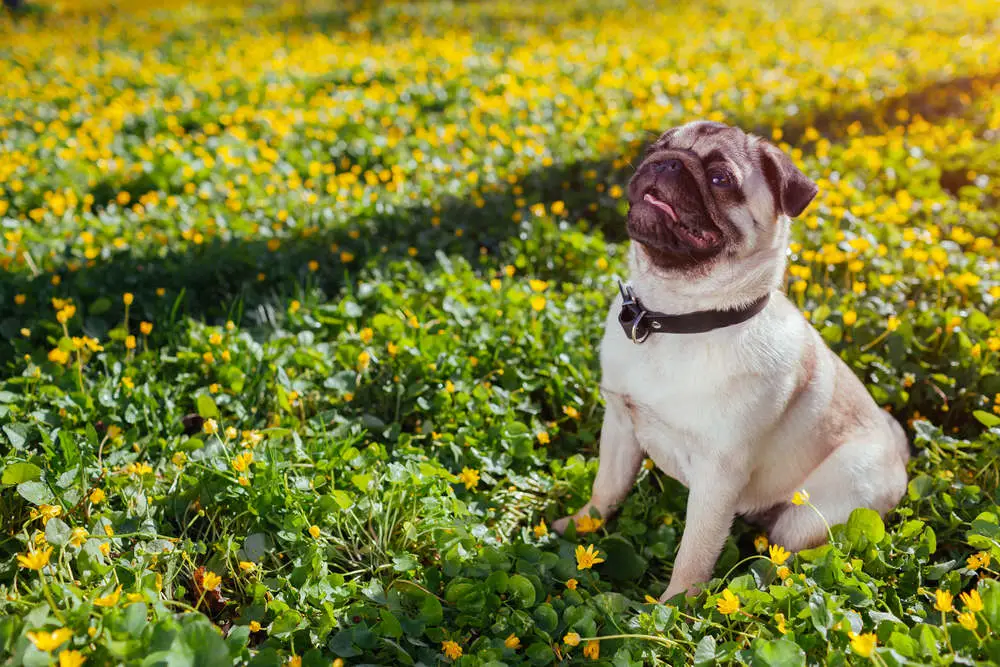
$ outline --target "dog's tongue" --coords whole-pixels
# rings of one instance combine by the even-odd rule
[[[659,200],[652,195],[648,193],[644,195],[644,201],[666,212],[674,222],[678,222],[678,218],[672,207],[668,204]]]

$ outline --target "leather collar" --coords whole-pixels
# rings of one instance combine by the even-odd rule
[[[618,319],[627,337],[635,344],[643,343],[650,333],[664,333],[687,334],[702,333],[744,322],[761,312],[769,301],[769,293],[738,309],[726,310],[707,310],[675,315],[670,315],[648,310],[643,307],[630,286],[624,285],[619,280],[619,286],[622,296],[622,304]]]

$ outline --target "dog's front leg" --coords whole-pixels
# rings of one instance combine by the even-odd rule
[[[601,434],[599,468],[592,489],[592,496],[583,508],[570,517],[565,517],[553,523],[553,528],[560,533],[564,532],[569,522],[591,514],[591,509],[596,509],[600,517],[607,519],[627,495],[637,476],[642,460],[642,452],[636,439],[629,414],[619,397],[608,397]]]
[[[687,507],[684,533],[681,540],[670,582],[660,600],[664,601],[681,592],[696,594],[698,585],[707,582],[711,577],[716,562],[731,528],[738,495],[736,490],[720,483],[716,476],[700,476],[700,480],[691,485]]]

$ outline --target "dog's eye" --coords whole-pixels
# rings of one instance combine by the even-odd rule
[[[712,185],[721,188],[728,188],[734,186],[735,183],[731,175],[724,171],[715,171],[710,173],[709,178]]]

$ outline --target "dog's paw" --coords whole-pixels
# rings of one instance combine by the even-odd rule
[[[552,528],[556,533],[560,534],[564,534],[569,525],[569,522],[575,518],[572,516],[568,516],[557,520],[552,523]]]

